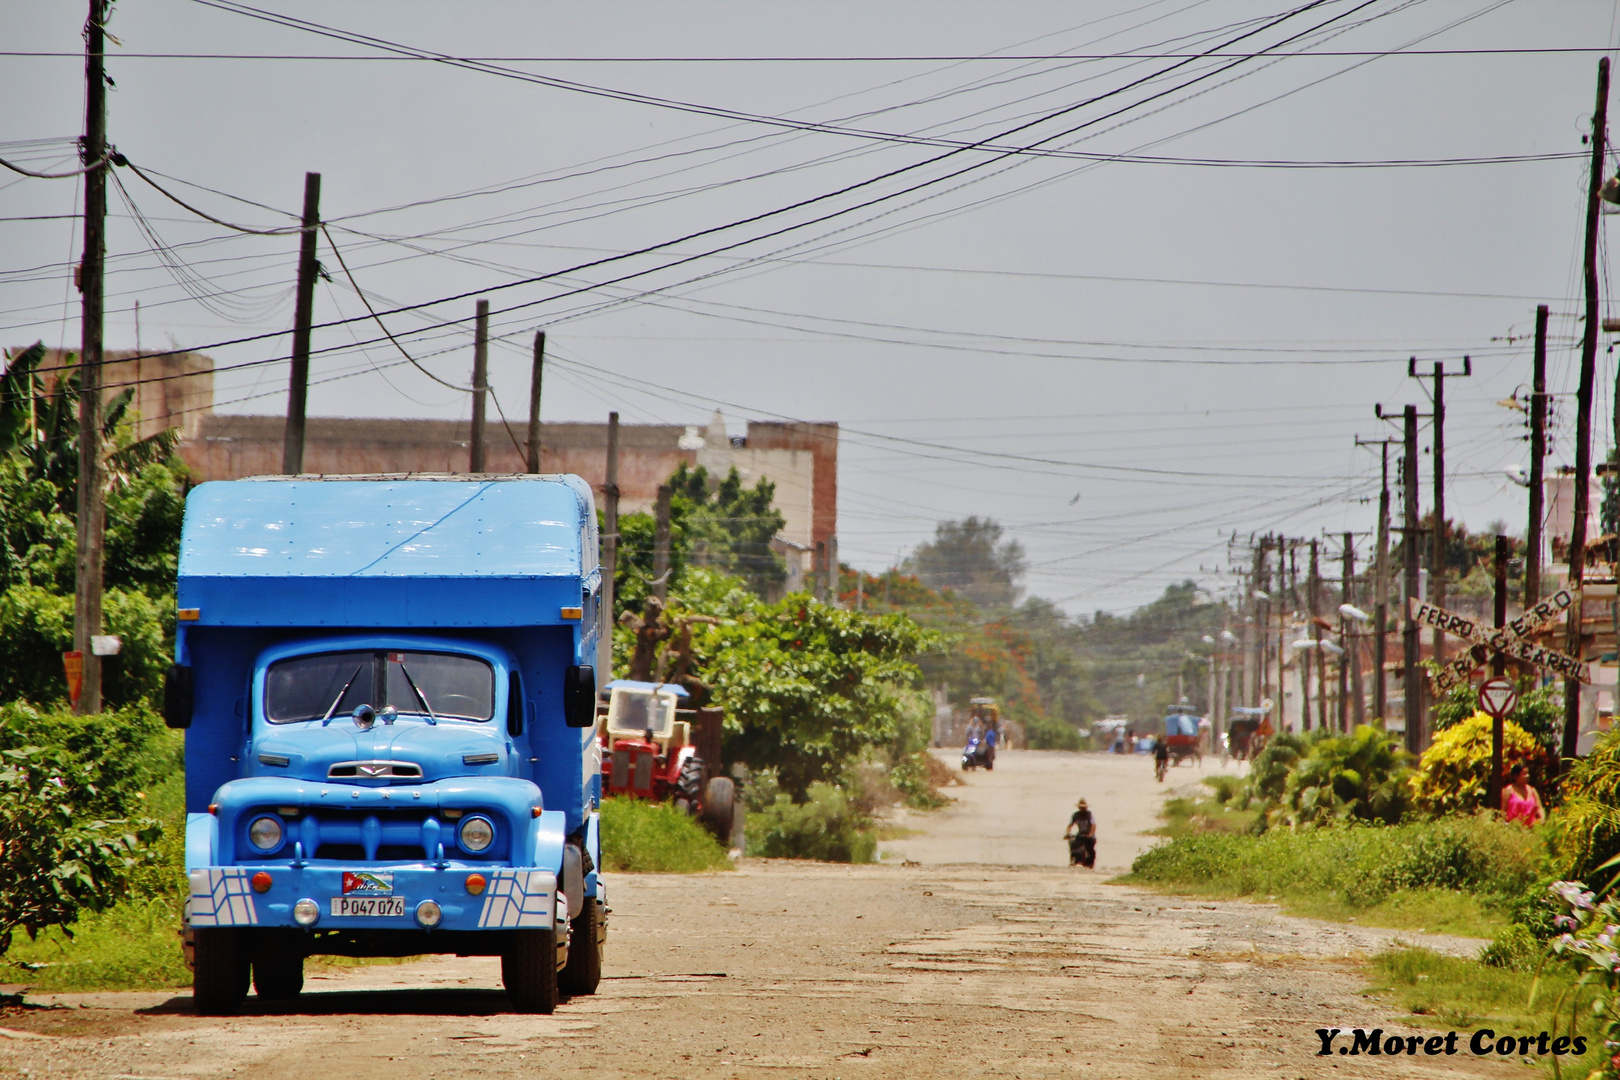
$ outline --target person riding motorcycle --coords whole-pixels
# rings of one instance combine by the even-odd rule
[[[1155,773],[1158,780],[1162,781],[1169,763],[1170,753],[1168,745],[1163,736],[1155,737],[1153,748],[1153,753],[1155,764]]]
[[[1096,824],[1085,799],[1081,797],[1064,835],[1070,846],[1070,865],[1082,865],[1089,868],[1094,867]]]

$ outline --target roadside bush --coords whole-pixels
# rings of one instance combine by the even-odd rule
[[[1389,826],[1343,825],[1295,831],[1274,830],[1258,836],[1210,832],[1176,838],[1142,853],[1132,865],[1132,879],[1221,895],[1270,895],[1329,898],[1358,909],[1375,905],[1402,891],[1425,889],[1465,890],[1503,908],[1535,881],[1539,843],[1529,830],[1487,818],[1464,817]]]
[[[1251,763],[1248,786],[1245,792],[1243,808],[1248,809],[1252,801],[1259,800],[1262,804],[1281,801],[1288,775],[1298,760],[1309,751],[1309,739],[1286,731],[1271,736],[1262,752]]]
[[[1588,756],[1575,760],[1564,780],[1564,803],[1550,821],[1553,832],[1552,847],[1562,878],[1586,881],[1592,888],[1608,884],[1606,875],[1600,880],[1597,868],[1620,853],[1620,728],[1615,728],[1600,738]],[[1604,875],[1614,874],[1610,868]]]
[[[873,861],[877,841],[870,831],[870,820],[860,813],[843,790],[830,784],[818,782],[810,786],[808,802],[796,805],[786,794],[778,795],[773,803],[750,816],[748,835],[749,854],[773,858],[811,859],[820,861],[861,863]]]
[[[1349,736],[1320,737],[1286,775],[1279,806],[1272,811],[1273,823],[1296,827],[1352,819],[1393,825],[1404,816],[1411,800],[1406,785],[1408,756],[1392,737],[1365,724]]]
[[[1490,765],[1492,756],[1492,717],[1480,712],[1438,734],[1420,759],[1418,770],[1411,780],[1412,795],[1420,809],[1435,815],[1474,811],[1483,807],[1488,794]],[[1503,738],[1503,778],[1516,763],[1528,765],[1532,785],[1542,790],[1554,767],[1555,761],[1543,746],[1512,721],[1505,721]]]
[[[1077,751],[1082,748],[1082,738],[1077,728],[1061,720],[1043,716],[1026,718],[1023,722],[1027,749]]]
[[[611,797],[603,801],[601,807],[602,853],[604,868],[609,871],[683,873],[730,869],[732,865],[726,851],[695,819],[667,804],[622,797]]]
[[[925,751],[918,751],[904,758],[889,771],[889,779],[897,791],[902,795],[907,806],[916,809],[936,809],[952,802],[950,798],[940,793],[938,789],[942,782],[939,778],[939,771],[933,767],[938,763]],[[950,774],[946,771],[946,778],[950,780]]]
[[[1231,775],[1218,775],[1203,778],[1201,782],[1213,790],[1216,801],[1221,804],[1227,804],[1240,792],[1244,783],[1244,779]]]

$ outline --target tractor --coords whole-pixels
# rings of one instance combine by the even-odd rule
[[[677,809],[694,817],[725,846],[740,846],[742,815],[734,780],[719,773],[722,714],[719,709],[680,709],[689,694],[680,685],[621,679],[606,684],[599,699],[597,724],[603,794],[671,802]]]

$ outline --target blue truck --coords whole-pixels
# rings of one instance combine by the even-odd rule
[[[601,753],[594,733],[601,577],[592,489],[575,476],[268,478],[200,484],[187,498],[179,564],[176,656],[165,683],[164,720],[186,731],[186,866],[190,886],[182,928],[198,1012],[222,1015],[240,1008],[250,987],[263,999],[291,999],[301,990],[308,955],[397,956],[441,953],[500,957],[504,988],[518,1011],[550,1013],[562,996],[595,992],[606,933],[606,890],[600,876]]]

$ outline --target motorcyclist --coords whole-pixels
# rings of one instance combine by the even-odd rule
[[[1094,866],[1096,824],[1085,799],[1081,798],[1066,830],[1065,837],[1070,843],[1071,859],[1070,865],[1083,865],[1089,868]]]
[[[1168,745],[1163,736],[1159,736],[1154,738],[1153,749],[1153,755],[1155,763],[1155,771],[1158,778],[1162,780],[1168,766],[1170,754]]]

